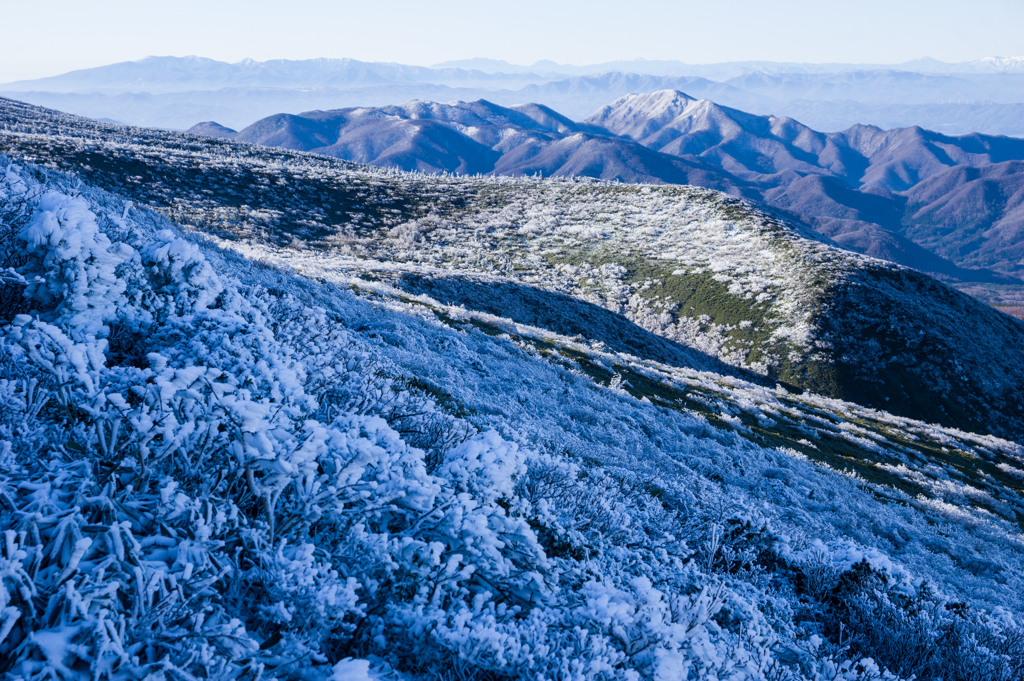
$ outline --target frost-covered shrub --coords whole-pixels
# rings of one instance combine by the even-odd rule
[[[695,558],[710,571],[720,571],[732,574],[739,572],[776,567],[777,552],[786,541],[774,532],[767,520],[756,513],[737,504],[725,504],[718,502],[695,508],[685,520],[681,534],[695,550]]]
[[[25,277],[18,271],[25,263],[28,256],[21,244],[20,235],[25,225],[32,216],[32,204],[35,198],[28,185],[21,179],[20,174],[8,166],[0,178],[0,322],[8,322],[17,314],[27,309],[24,294]]]
[[[28,281],[25,296],[33,302],[33,309],[46,312],[51,319],[61,319],[65,328],[80,338],[95,336],[108,320],[114,319],[127,283],[116,275],[116,268],[131,256],[132,249],[123,243],[115,247],[100,230],[96,218],[85,199],[50,190],[40,196],[31,219],[19,235],[24,241],[28,260],[20,272]]]
[[[837,642],[814,648],[844,654],[870,654],[882,665],[906,678],[971,679],[1017,679],[1024,670],[1024,628],[1007,610],[994,613],[974,612],[967,604],[949,600],[920,579],[912,581],[884,557],[849,547],[845,550],[829,551],[821,544],[802,555],[790,553],[781,559],[796,591],[794,619],[813,639]]]
[[[317,398],[332,375],[358,373],[359,365],[344,361],[353,343],[338,327],[317,337],[324,314],[279,295],[271,308],[263,292],[247,290],[216,273],[198,247],[167,230],[135,235],[139,248],[108,241],[86,199],[50,189],[34,203],[32,217],[19,233],[27,259],[18,274],[32,312],[15,317],[0,341],[4,411],[2,431],[5,536],[0,645],[6,674],[27,678],[91,676],[126,677],[158,673],[307,675],[310,663],[336,675],[328,663],[362,641],[371,646],[410,611],[434,620],[484,587],[520,601],[544,591],[544,557],[526,521],[511,518],[488,491],[489,471],[466,467],[481,483],[431,476],[422,453],[372,411],[388,411],[381,403],[326,414]],[[108,356],[111,325],[131,338],[136,362]],[[378,383],[385,405],[409,405],[410,394]],[[482,465],[502,464],[487,452],[509,449],[488,435]],[[495,475],[517,475],[515,461]],[[415,425],[411,411],[399,418]],[[279,324],[269,320],[285,308]]]

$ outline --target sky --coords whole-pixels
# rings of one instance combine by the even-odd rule
[[[1024,55],[1024,0],[706,0],[697,3],[684,0],[518,0],[512,4],[462,0],[359,0],[32,0],[0,0],[0,15],[6,28],[0,47],[0,82],[45,76],[149,56],[201,56],[225,61],[348,57],[363,60],[429,65],[449,60],[486,57],[528,65],[541,59],[580,65],[623,59],[673,59],[693,64],[753,60],[813,62],[898,63],[926,55],[945,61]]]

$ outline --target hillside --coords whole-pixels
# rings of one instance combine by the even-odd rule
[[[3,101],[0,168],[0,523],[5,530],[0,585],[0,674],[11,679],[193,677],[423,681],[438,678],[576,679],[721,678],[744,680],[1016,679],[1021,667],[1023,448],[1009,440],[952,429],[765,382],[722,361],[795,367],[810,349],[824,361],[835,342],[882,322],[874,338],[919,341],[936,364],[917,369],[952,383],[939,346],[943,309],[974,332],[969,340],[948,336],[963,370],[1016,371],[994,334],[1024,334],[1024,325],[994,328],[1005,317],[917,273],[839,250],[808,232],[712,190],[534,179],[440,177],[394,172],[266,147],[101,124]],[[885,343],[857,342],[855,348],[888,361],[893,376],[907,366]],[[647,332],[629,320],[673,325],[676,341]],[[859,315],[828,313],[851,302]]]
[[[1022,227],[1012,213],[1016,162],[1024,157],[1024,140],[978,135],[951,137],[918,128],[885,131],[868,126],[856,126],[840,133],[820,134],[790,119],[755,116],[689,98],[677,92],[626,97],[604,108],[585,121],[665,153],[707,162],[768,190],[762,199],[770,205],[784,209],[828,236],[876,256],[886,257],[885,242],[900,236],[961,267],[992,267],[1015,276],[1021,273],[1017,252]],[[957,215],[944,230],[944,242],[929,238],[930,221],[945,219],[937,214],[931,217],[921,203],[942,203],[946,211]],[[902,247],[907,254],[897,261],[933,272],[911,248]],[[984,184],[991,195],[1006,198],[990,202],[971,200]],[[984,176],[993,180],[979,182],[975,168],[985,168]],[[988,222],[980,231],[960,226]],[[1001,220],[1000,230],[986,229]]]
[[[903,264],[950,281],[1021,285],[1019,247],[1022,226],[1014,211],[1013,159],[1024,158],[1024,144],[1020,140],[976,135],[954,138],[918,129],[884,131],[861,125],[840,133],[819,133],[793,120],[752,115],[672,91],[623,97],[579,124],[538,104],[507,108],[485,101],[444,104],[414,102],[404,105],[271,116],[237,132],[202,124],[190,132],[328,155],[352,161],[421,172],[506,175],[585,176],[618,181],[690,184],[716,189],[763,202],[857,252]],[[970,199],[982,184],[1002,200],[981,202]],[[984,180],[962,174],[966,168],[987,168]],[[940,240],[928,232],[943,230]]]
[[[495,276],[601,306],[657,335],[742,370],[793,386],[914,418],[1017,439],[1021,431],[1024,362],[1017,351],[1024,339],[1020,322],[956,292],[919,273],[833,248],[816,235],[723,195],[692,187],[644,187],[586,182],[414,176],[415,180],[349,181],[347,165],[321,157],[203,138],[106,126],[9,103],[0,150],[81,172],[90,182],[159,209],[173,219],[230,239],[252,238],[297,249],[295,256],[319,264],[327,256],[341,269],[400,285],[430,286],[420,278],[404,279],[403,273],[433,276]]]

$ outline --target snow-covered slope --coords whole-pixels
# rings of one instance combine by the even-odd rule
[[[297,249],[296,256],[375,277],[400,278],[406,271],[435,277],[492,275],[601,306],[652,332],[717,360],[795,386],[915,418],[1016,439],[1022,434],[1024,362],[1018,351],[1024,335],[1022,324],[919,273],[837,249],[813,233],[719,193],[692,187],[619,185],[579,181],[374,174],[328,158],[171,133],[125,129],[59,116],[29,107],[9,119],[14,130],[0,134],[1,148],[84,173],[92,182],[163,210],[174,219],[229,238],[256,237]]]
[[[399,679],[745,679],[1014,678],[1021,666],[1023,451],[1019,444],[919,422],[825,397],[762,385],[686,348],[660,344],[609,311],[586,310],[586,298],[608,306],[631,290],[611,260],[583,273],[591,292],[565,294],[538,275],[568,269],[542,266],[527,246],[557,243],[566,255],[588,244],[624,248],[622,234],[646,234],[686,269],[717,261],[722,287],[760,287],[795,320],[805,313],[795,292],[816,289],[815,277],[882,271],[898,283],[902,270],[853,257],[712,192],[579,183],[441,178],[392,173],[299,154],[39,115],[12,132],[20,157],[0,159],[0,673],[11,679],[162,678]],[[592,314],[606,339],[596,344],[570,326],[580,314]],[[500,288],[507,298],[494,313],[463,304]],[[794,258],[771,282],[772,253]],[[59,162],[80,172],[70,177],[42,166]],[[236,238],[255,229],[271,239]]]

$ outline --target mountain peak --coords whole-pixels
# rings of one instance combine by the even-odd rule
[[[627,95],[604,107],[584,122],[599,126],[620,135],[639,140],[646,138],[670,124],[678,118],[719,109],[720,107],[709,101],[696,99],[679,90],[663,90],[649,93]]]
[[[237,131],[222,125],[214,121],[206,121],[197,124],[188,129],[185,133],[189,134],[202,135],[211,137],[229,139],[233,138],[237,135]]]
[[[647,93],[632,93],[622,97],[608,105],[605,109],[615,109],[626,107],[633,111],[642,111],[650,115],[666,109],[682,110],[698,102],[705,101],[694,98],[679,90],[661,90]]]

